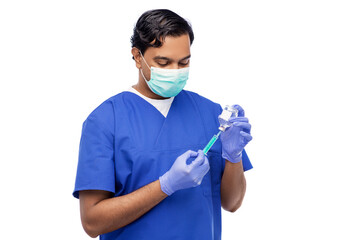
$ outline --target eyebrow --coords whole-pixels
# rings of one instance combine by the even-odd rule
[[[162,60],[173,61],[173,59],[166,57],[161,56],[157,56],[152,59],[157,60]],[[179,60],[181,61],[185,60],[191,57],[191,55],[189,55],[185,57]]]

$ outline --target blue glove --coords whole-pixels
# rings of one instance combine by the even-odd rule
[[[188,188],[195,187],[201,184],[203,178],[210,169],[209,163],[207,158],[204,154],[202,150],[196,152],[189,150],[178,157],[175,161],[170,169],[163,175],[159,178],[162,191],[169,196],[178,190]],[[190,158],[196,158],[191,163],[187,164],[187,160]]]
[[[229,121],[233,124],[228,128],[222,133],[221,133],[220,137],[222,144],[222,157],[233,163],[237,163],[241,161],[242,157],[242,152],[247,143],[252,140],[252,136],[250,134],[251,126],[248,120],[244,115],[244,110],[238,105],[234,105],[232,106],[238,110],[238,117],[234,118],[230,118]]]

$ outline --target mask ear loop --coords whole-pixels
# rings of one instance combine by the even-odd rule
[[[139,52],[140,54],[145,63],[150,70],[151,70],[151,69],[147,63],[142,53],[141,52],[140,50]],[[147,80],[144,75],[141,67],[140,71],[142,76],[146,82],[147,82],[151,80]]]
[[[151,69],[147,63],[142,53],[141,52],[140,50],[139,52],[140,54],[145,63],[149,69],[150,71]]]

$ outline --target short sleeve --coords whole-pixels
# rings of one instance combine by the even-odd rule
[[[92,112],[83,124],[79,150],[79,154],[77,171],[75,183],[75,188],[72,195],[76,198],[79,198],[79,191],[84,190],[103,190],[115,193],[115,180],[114,157],[114,113],[112,103],[108,101],[109,102],[105,102]]]
[[[245,150],[245,148],[242,152],[242,158],[243,170],[246,171],[252,169],[253,167],[247,154]]]

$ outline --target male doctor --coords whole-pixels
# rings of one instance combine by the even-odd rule
[[[195,37],[190,24],[171,10],[159,9],[145,12],[137,21],[131,41],[133,58],[139,71],[138,82],[127,91],[122,92],[106,100],[93,111],[84,122],[81,136],[77,174],[73,196],[80,199],[80,208],[82,224],[87,234],[93,238],[100,235],[100,239],[123,239],[130,240],[153,239],[201,240],[221,239],[221,208],[233,212],[239,208],[244,198],[246,183],[244,172],[252,167],[244,148],[251,139],[249,122],[240,106],[235,105],[239,112],[239,117],[231,119],[232,125],[221,134],[220,138],[205,156],[201,150],[218,130],[219,126],[218,117],[222,111],[221,106],[193,92],[183,90],[188,78],[191,54],[190,47]],[[202,78],[193,81],[207,81]]]

